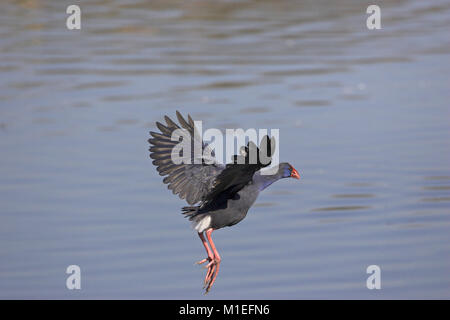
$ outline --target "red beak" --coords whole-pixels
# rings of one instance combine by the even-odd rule
[[[298,179],[300,179],[300,176],[298,172],[295,168],[292,168],[292,171],[290,177]]]

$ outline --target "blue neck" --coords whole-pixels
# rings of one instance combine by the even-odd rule
[[[274,182],[280,179],[280,176],[276,175],[278,174],[272,175],[261,175],[259,172],[255,174],[253,179],[255,184],[257,185],[259,190],[261,191],[268,187],[269,186]]]

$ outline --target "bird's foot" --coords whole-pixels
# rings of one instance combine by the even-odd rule
[[[205,295],[209,292],[217,277],[221,260],[219,259],[213,259],[203,268],[207,268],[208,270],[205,277],[204,283]]]

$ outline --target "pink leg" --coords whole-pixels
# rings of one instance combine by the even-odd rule
[[[202,264],[206,262],[207,261],[212,261],[214,258],[214,256],[208,245],[208,244],[203,234],[204,233],[198,233],[199,236],[204,246],[207,253],[208,257],[202,260],[197,262],[197,264]]]
[[[208,269],[208,272],[205,281],[206,286],[206,290],[205,294],[209,292],[216,279],[219,272],[220,262],[221,262],[221,258],[218,252],[212,239],[211,235],[214,230],[215,229],[209,228],[211,229],[206,230],[206,235],[214,254],[214,257],[212,261],[207,265]]]
[[[203,268],[207,268],[208,270],[204,280],[204,288],[206,287],[210,277],[211,277],[212,273],[214,270],[214,268],[211,268],[211,262],[214,261],[214,255],[212,251],[210,249],[208,243],[205,238],[203,234],[204,233],[198,233],[199,236],[207,252],[208,257],[202,260],[197,262],[197,264],[202,264],[208,261],[210,262]]]

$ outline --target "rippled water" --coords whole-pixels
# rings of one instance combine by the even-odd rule
[[[213,233],[223,259],[220,276],[208,298],[261,298],[284,299],[319,298],[450,298],[450,134],[449,119],[450,77],[450,3],[446,1],[390,1],[382,4],[382,30],[371,31],[366,28],[366,9],[370,2],[347,0],[335,4],[327,1],[182,1],[91,1],[82,4],[82,31],[70,31],[65,28],[66,1],[2,1],[0,91],[0,298],[203,298],[201,287],[204,271],[192,263],[204,257],[204,248],[179,210],[185,204],[166,190],[148,157],[147,134],[156,121],[178,109],[204,122],[205,128],[280,128],[280,158],[293,164],[303,176],[301,181],[281,180],[265,191],[243,222]],[[82,290],[67,291],[65,268],[72,263],[82,267]],[[373,264],[381,266],[382,290],[366,289],[366,267]]]

